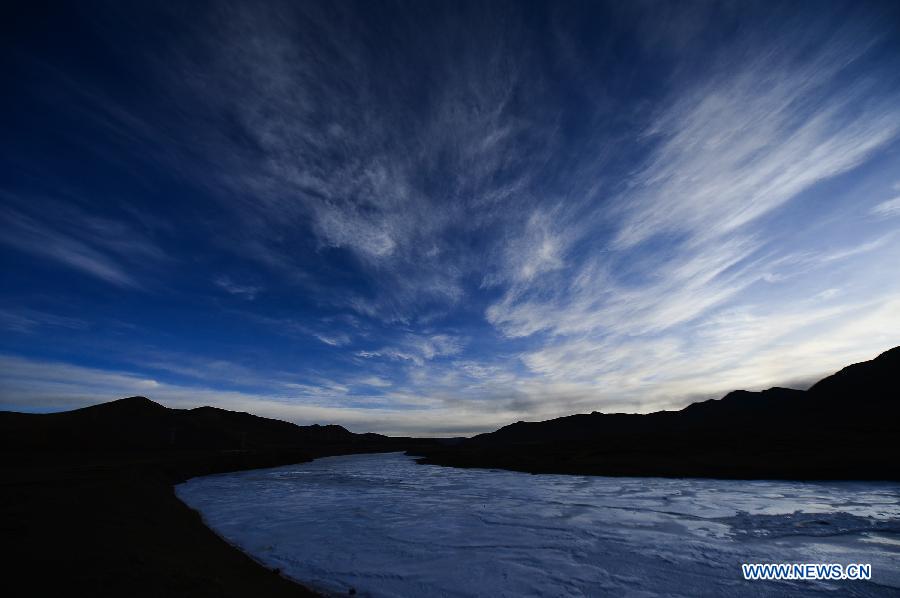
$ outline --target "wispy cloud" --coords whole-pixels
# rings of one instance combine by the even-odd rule
[[[891,217],[900,215],[900,196],[899,196],[880,203],[872,208],[871,212],[878,216],[887,217]]]
[[[512,216],[503,206],[511,202],[522,203],[524,186],[535,175],[528,165],[540,163],[550,149],[542,148],[556,123],[538,113],[525,114],[511,106],[514,95],[523,91],[529,45],[515,28],[498,36],[494,27],[500,15],[486,6],[480,27],[446,10],[451,26],[439,19],[415,27],[396,20],[405,47],[390,50],[356,33],[366,24],[346,6],[340,9],[342,20],[314,5],[301,6],[276,4],[222,7],[205,17],[215,25],[198,36],[213,60],[201,67],[211,74],[185,89],[223,125],[237,126],[248,144],[222,137],[218,126],[202,132],[221,156],[220,196],[252,238],[264,241],[255,246],[267,263],[286,263],[303,268],[292,248],[311,233],[317,251],[340,250],[351,253],[372,291],[366,295],[330,294],[323,298],[368,316],[395,322],[409,322],[423,312],[450,308],[464,296],[464,278],[478,266],[475,256],[460,251],[460,244]],[[405,70],[418,70],[422,52],[429,56],[429,103],[416,103],[417,86],[384,86],[384,77],[401,81]],[[457,27],[466,27],[465,38],[457,37]],[[186,58],[185,71],[199,67]]]
[[[822,93],[869,48],[837,34],[816,44],[814,58],[800,59],[800,52],[810,52],[809,46],[795,46],[793,39],[778,39],[762,51],[758,60],[745,60],[750,48],[731,48],[734,63],[725,62],[717,73],[688,92],[681,92],[646,130],[657,146],[645,165],[633,176],[627,191],[614,199],[615,230],[608,253],[589,252],[568,263],[563,282],[550,277],[526,288],[516,284],[487,311],[488,319],[513,337],[548,329],[560,333],[614,329],[627,334],[642,333],[680,324],[731,298],[759,278],[766,247],[766,230],[752,225],[819,182],[847,171],[900,133],[900,115],[895,96],[871,101],[872,81],[860,77],[828,94]],[[623,285],[621,272],[635,269],[647,281]],[[533,252],[553,248],[552,241],[535,240],[527,245]],[[589,228],[568,226],[568,233],[584,234]],[[552,252],[554,267],[560,267],[559,250]],[[651,240],[663,238],[658,249],[646,246]],[[861,101],[867,103],[867,111],[854,110]],[[609,210],[596,215],[609,219]]]
[[[69,204],[46,198],[40,198],[41,211],[34,208],[36,203],[4,192],[1,197],[5,205],[0,205],[0,211],[5,225],[0,233],[0,242],[17,250],[45,258],[83,272],[109,283],[123,287],[137,287],[142,286],[135,272],[138,264],[163,260],[166,256],[156,244],[123,222],[95,215]],[[22,209],[19,205],[32,205],[30,209]]]
[[[408,333],[401,338],[396,346],[389,346],[374,350],[363,350],[356,352],[357,356],[365,359],[384,358],[411,362],[418,366],[422,366],[428,361],[443,357],[458,355],[463,349],[463,339],[452,335],[442,334],[423,335]]]
[[[12,308],[10,309],[0,309],[0,328],[21,333],[31,333],[39,331],[45,327],[55,327],[73,330],[85,330],[90,327],[90,323],[82,319],[59,315],[26,308]]]
[[[16,249],[56,261],[118,286],[138,286],[136,279],[120,264],[111,256],[85,242],[66,233],[55,230],[26,215],[11,209],[3,209],[3,219],[6,224],[0,236],[0,241]]]
[[[369,386],[379,388],[384,388],[392,386],[392,382],[383,378],[376,376],[369,376],[358,380],[357,383],[365,386]]]
[[[351,340],[349,335],[341,333],[335,334],[334,335],[330,334],[316,333],[314,336],[323,343],[331,346],[338,347],[349,344]]]
[[[264,289],[260,286],[256,286],[247,284],[241,284],[234,281],[229,276],[219,276],[214,281],[216,285],[230,294],[249,300],[253,300]]]

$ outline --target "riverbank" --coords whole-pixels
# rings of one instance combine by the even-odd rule
[[[173,485],[194,476],[303,462],[328,454],[378,451],[378,447],[332,446],[326,451],[221,451],[137,452],[130,454],[74,453],[49,452],[25,454],[5,453],[0,471],[0,536],[6,556],[3,584],[10,596],[68,595],[74,592],[85,596],[302,597],[319,595],[259,564],[216,535],[202,523],[200,515],[176,498]]]

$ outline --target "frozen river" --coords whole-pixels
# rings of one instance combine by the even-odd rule
[[[887,483],[820,483],[536,475],[494,470],[466,470],[416,464],[411,458],[396,453],[325,458],[305,464],[196,478],[176,487],[179,498],[201,512],[208,526],[258,560],[311,587],[344,596],[354,588],[357,596],[742,596],[900,596],[900,485]],[[872,563],[872,581],[744,582],[741,571],[742,562],[839,563]]]

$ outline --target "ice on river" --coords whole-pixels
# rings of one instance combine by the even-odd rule
[[[264,564],[319,590],[346,596],[352,587],[358,596],[742,596],[895,596],[900,595],[900,484],[848,482],[824,483],[536,475],[494,470],[470,470],[418,465],[409,457],[396,453],[325,458],[300,465],[195,478],[176,487],[179,498],[201,512],[210,528]],[[742,580],[741,562],[840,563],[872,563],[872,581],[759,582]]]

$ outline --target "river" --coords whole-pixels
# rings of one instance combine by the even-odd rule
[[[305,464],[193,478],[175,489],[180,499],[200,512],[211,529],[258,560],[315,589],[339,595],[422,597],[443,596],[815,596],[900,596],[900,483],[856,482],[827,483],[543,475],[419,465],[410,457],[394,453],[324,458]],[[872,581],[744,581],[741,563],[871,563]]]

